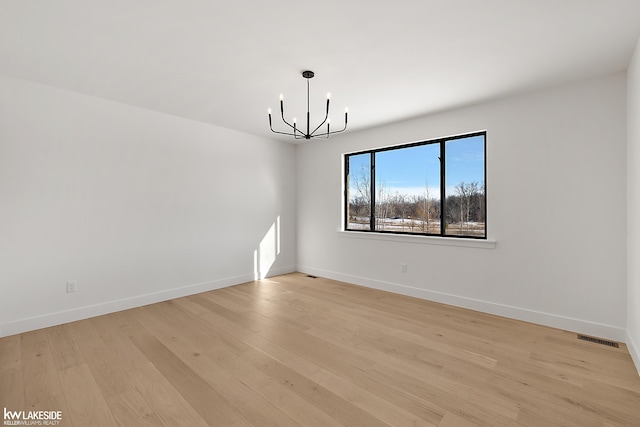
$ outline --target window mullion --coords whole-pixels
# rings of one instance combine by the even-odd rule
[[[445,141],[440,141],[440,158],[439,156],[440,163],[440,235],[443,236],[446,234],[446,219],[445,215],[446,207],[446,179],[445,168],[446,162],[445,155],[446,157],[445,148]]]
[[[349,220],[350,208],[349,210],[350,198],[350,156],[345,156],[344,159],[345,176],[344,177],[344,192],[343,196],[344,204],[344,228],[345,230],[349,228]]]
[[[376,231],[375,224],[375,208],[376,204],[375,195],[375,179],[376,181],[375,172],[375,152],[370,152],[370,197],[371,201],[370,212],[370,231]]]

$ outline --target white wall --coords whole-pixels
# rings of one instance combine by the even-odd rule
[[[638,221],[640,217],[640,71],[640,39],[628,70],[627,121],[628,134],[627,139],[627,269],[628,292],[627,307],[628,318],[627,322],[628,332],[626,341],[637,368],[640,374],[640,225]]]
[[[294,161],[295,146],[7,77],[0,78],[0,337],[11,334],[254,279],[255,258],[263,275],[294,271],[296,262]],[[67,280],[77,281],[78,291],[67,295],[65,288]],[[279,238],[280,254],[276,254],[275,238]]]
[[[613,75],[364,131],[351,133],[325,141],[314,141],[298,147],[298,270],[309,273],[603,337],[624,341],[626,325],[626,198],[625,152],[626,82],[624,73]],[[442,246],[432,239],[366,239],[350,237],[354,233],[340,233],[342,206],[342,153],[421,140],[487,129],[488,237],[496,242],[495,247]],[[408,273],[400,273],[400,263],[408,263]],[[352,121],[357,121],[357,111],[352,111]]]

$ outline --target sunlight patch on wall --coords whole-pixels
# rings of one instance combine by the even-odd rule
[[[268,276],[269,272],[281,250],[280,243],[280,216],[278,216],[275,222],[274,222],[266,233],[259,245],[258,249],[254,250],[254,280],[262,279]]]

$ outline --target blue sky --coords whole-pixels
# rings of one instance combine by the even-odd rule
[[[430,196],[439,198],[439,166],[440,144],[429,144],[400,150],[383,151],[376,154],[376,182],[382,184],[393,193],[397,191],[402,194],[417,195],[424,194],[426,186],[430,188]],[[484,136],[457,139],[446,142],[447,178],[447,192],[453,192],[453,187],[462,182],[468,183],[475,181],[481,184],[484,179]],[[352,179],[355,171],[360,171],[363,165],[368,169],[369,155],[352,156],[350,160]]]

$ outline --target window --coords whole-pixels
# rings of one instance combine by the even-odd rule
[[[469,134],[348,154],[345,155],[345,220],[344,229],[348,231],[409,234],[486,239],[486,172],[485,168],[486,132]]]

